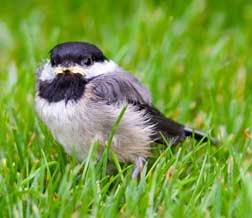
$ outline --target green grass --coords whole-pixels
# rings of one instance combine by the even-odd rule
[[[0,217],[137,217],[252,217],[252,139],[252,105],[252,54],[251,50],[252,40],[252,1],[200,1],[125,1],[118,4],[113,1],[53,1],[39,1],[27,1],[1,1],[0,14]],[[57,43],[71,40],[80,40],[92,42],[104,50],[105,54],[138,77],[152,91],[154,104],[168,116],[180,122],[216,135],[221,139],[222,143],[218,147],[207,143],[198,143],[190,139],[176,147],[159,148],[139,181],[131,181],[132,165],[117,165],[117,173],[110,176],[104,173],[104,159],[95,164],[94,155],[97,146],[93,145],[88,159],[81,164],[76,162],[74,157],[68,157],[38,117],[34,109],[34,72],[39,63],[48,56],[48,51]],[[80,181],[76,182],[79,172],[83,172]]]

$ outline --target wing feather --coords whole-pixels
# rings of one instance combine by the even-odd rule
[[[184,126],[166,118],[163,114],[154,107],[151,102],[151,96],[149,92],[146,87],[142,85],[139,81],[129,74],[127,73],[108,73],[100,76],[91,81],[93,85],[92,86],[92,91],[95,97],[92,99],[95,101],[105,101],[106,104],[129,104],[134,105],[137,111],[144,111],[144,115],[146,119],[146,123],[148,123],[154,127],[154,134],[150,137],[156,142],[164,144],[163,136],[167,139],[172,139],[173,145],[181,141],[185,138]]]
[[[104,101],[108,104],[114,104],[127,103],[132,101],[137,102],[144,104],[151,105],[152,100],[151,95],[147,88],[143,85],[135,78],[131,75],[125,72],[118,72],[116,73],[109,73],[101,75],[97,77],[90,82],[92,87],[92,92],[95,96],[93,100],[100,101]]]

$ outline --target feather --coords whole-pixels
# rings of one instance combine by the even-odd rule
[[[196,140],[203,140],[204,142],[208,140],[207,134],[199,131],[191,129],[185,126],[165,117],[161,112],[152,105],[150,95],[147,89],[137,80],[129,74],[119,72],[115,73],[110,73],[103,75],[97,77],[90,82],[92,86],[93,100],[97,102],[101,101],[105,101],[106,104],[115,104],[120,105],[124,104],[133,105],[137,111],[142,111],[148,124],[153,127],[153,134],[149,137],[154,141],[161,144],[165,144],[167,140],[171,140],[172,144],[176,144],[184,140],[188,136],[194,136]],[[213,139],[211,140],[214,142],[217,140]]]

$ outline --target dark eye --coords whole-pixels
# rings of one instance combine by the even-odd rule
[[[51,59],[51,65],[54,66],[55,66],[56,63],[54,59]]]
[[[92,57],[86,57],[88,58],[83,58],[81,61],[81,65],[84,65],[89,66],[93,64],[93,60]]]

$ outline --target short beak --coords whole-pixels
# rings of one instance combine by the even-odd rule
[[[80,74],[84,76],[85,75],[86,75],[85,71],[80,67],[78,66],[75,66],[71,67],[56,67],[54,71],[56,75],[57,74],[62,74],[66,72],[69,72],[75,74]]]

